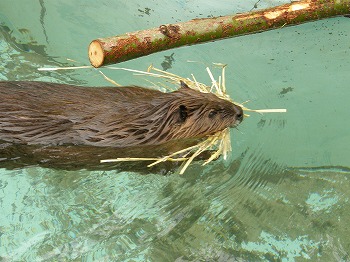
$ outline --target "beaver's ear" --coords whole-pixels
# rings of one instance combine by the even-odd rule
[[[188,88],[189,89],[188,85],[184,82],[181,80],[180,81],[181,88]]]
[[[187,111],[187,107],[183,105],[180,105],[179,108],[179,122],[184,123],[187,118],[188,114]]]

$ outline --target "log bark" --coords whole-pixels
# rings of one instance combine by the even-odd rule
[[[95,67],[121,62],[160,51],[185,45],[189,45],[231,37],[259,32],[307,22],[342,15],[350,14],[350,0],[305,0],[303,1],[297,1],[287,4],[263,10],[252,12],[213,18],[197,19],[191,20],[183,23],[162,25],[156,28],[128,33],[121,35],[93,40],[89,47],[88,53],[91,64]]]

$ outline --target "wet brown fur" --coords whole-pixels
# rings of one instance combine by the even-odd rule
[[[37,82],[7,82],[0,82],[0,138],[3,142],[19,144],[55,146],[60,145],[81,145],[103,147],[116,147],[120,148],[143,145],[157,145],[178,139],[199,138],[213,134],[228,127],[237,125],[242,119],[242,112],[241,108],[210,93],[202,93],[189,88],[184,83],[179,90],[169,93],[134,86],[124,87],[98,87],[92,88],[53,83]]]

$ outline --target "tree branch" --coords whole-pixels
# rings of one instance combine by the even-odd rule
[[[346,14],[350,14],[350,0],[303,0],[259,11],[220,17],[200,19],[194,19],[184,23],[162,25],[156,28],[128,33],[121,35],[93,40],[90,45],[88,51],[91,64],[95,67],[121,62],[156,52],[186,45],[190,45],[205,42],[231,37],[259,32],[282,27]]]

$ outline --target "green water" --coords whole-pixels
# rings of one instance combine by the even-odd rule
[[[250,115],[236,130],[231,130],[233,152],[228,161],[219,160],[203,168],[198,162],[192,165],[184,176],[151,174],[142,176],[137,173],[110,171],[65,171],[45,169],[38,167],[14,170],[0,169],[0,261],[349,261],[350,247],[349,213],[350,137],[349,107],[350,87],[350,19],[340,17],[272,31],[163,52],[120,64],[120,66],[144,70],[151,64],[161,68],[161,64],[174,53],[169,71],[189,78],[192,72],[200,82],[211,83],[204,67],[212,62],[228,63],[227,76],[228,94],[237,101],[249,101],[249,108],[288,108],[285,114]],[[183,1],[83,1],[4,1],[0,1],[0,80],[41,80],[84,85],[108,85],[97,70],[82,70],[49,72],[37,71],[39,67],[82,65],[87,64],[87,45],[96,37],[108,36],[193,18],[222,15],[250,10],[257,1]],[[102,69],[105,74],[122,84],[148,84],[144,79],[125,72]],[[258,7],[265,7],[284,3],[283,1],[258,1]],[[188,59],[201,63],[187,63]]]

